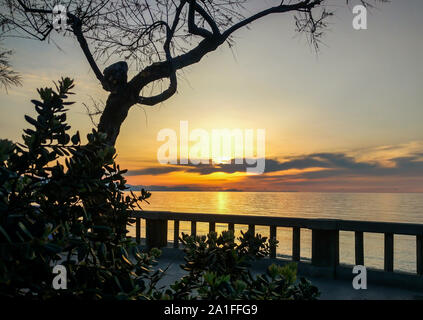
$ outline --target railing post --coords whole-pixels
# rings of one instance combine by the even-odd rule
[[[393,272],[394,256],[394,243],[393,234],[391,233],[385,233],[384,240],[384,270],[387,272]]]
[[[216,226],[215,222],[209,222],[209,233],[211,232],[215,232],[216,228]]]
[[[191,236],[196,236],[196,227],[197,225],[196,221],[191,221]]]
[[[292,257],[293,261],[300,261],[300,230],[302,230],[298,227],[294,227],[293,229],[292,244]]]
[[[174,220],[174,248],[178,248],[179,246],[179,228],[180,224],[179,220]]]
[[[255,235],[255,225],[251,224],[253,225],[249,225],[248,230],[250,232],[254,235]]]
[[[235,240],[235,224],[233,223],[228,223],[228,231],[231,232],[234,238],[233,239],[233,243]]]
[[[168,224],[167,220],[160,220],[146,219],[146,240],[147,248],[151,249],[152,248],[159,248],[167,246],[167,238]]]
[[[364,243],[363,232],[359,231],[355,231],[355,261],[356,265],[364,265]]]
[[[277,231],[277,227],[275,226],[270,226],[270,238],[273,242],[270,247],[270,257],[272,258],[276,258],[276,247]]]
[[[140,244],[141,240],[141,218],[137,217],[136,220],[136,240],[137,244]]]
[[[312,229],[312,265],[320,267],[330,267],[334,269],[339,265],[339,230],[326,230]]]
[[[423,275],[423,235],[417,235],[416,238],[416,256],[417,270],[417,274],[419,275]]]

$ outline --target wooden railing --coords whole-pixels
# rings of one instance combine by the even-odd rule
[[[217,222],[228,224],[228,230],[235,230],[235,225],[248,225],[249,230],[255,230],[255,226],[268,226],[270,238],[277,239],[277,227],[292,228],[292,261],[300,261],[301,229],[310,229],[312,233],[312,251],[311,264],[318,267],[332,267],[336,268],[339,264],[339,231],[352,231],[355,235],[355,265],[364,265],[364,233],[375,233],[384,234],[384,272],[394,272],[394,235],[410,235],[416,237],[417,275],[423,275],[423,224],[380,222],[327,219],[318,219],[262,216],[214,214],[184,213],[164,211],[138,211],[133,214],[136,219],[136,241],[140,243],[141,235],[141,219],[145,219],[146,243],[148,247],[165,247],[168,242],[168,221],[174,221],[174,229],[173,244],[176,249],[179,245],[180,220],[191,222],[191,234],[196,236],[197,222],[205,222],[209,224],[209,231],[215,231]],[[276,258],[276,246],[272,246],[270,256]]]

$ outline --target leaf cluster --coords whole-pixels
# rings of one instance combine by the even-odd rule
[[[164,298],[172,299],[239,300],[311,300],[318,298],[319,290],[303,277],[297,282],[297,266],[294,262],[281,267],[275,264],[270,265],[265,274],[252,274],[251,269],[251,263],[268,255],[272,244],[267,238],[251,232],[242,233],[237,242],[232,231],[226,231],[218,236],[214,231],[206,236],[190,236],[183,234],[181,241],[185,246],[184,250],[186,254],[185,258],[186,262],[180,267],[189,273],[179,281],[175,282],[164,294]]]
[[[52,88],[38,89],[39,100],[32,100],[37,117],[24,116],[31,128],[24,130],[23,143],[15,144],[7,140],[0,140],[0,296],[15,297],[19,296],[41,299],[65,297],[102,299],[113,298],[131,299],[144,297],[149,298],[152,292],[150,284],[158,281],[158,274],[149,271],[156,257],[142,252],[126,237],[127,225],[133,223],[131,212],[140,207],[140,203],[146,200],[151,194],[143,190],[140,196],[125,195],[126,181],[123,175],[126,171],[121,169],[115,162],[115,149],[106,143],[105,135],[94,130],[87,137],[88,143],[82,146],[79,133],[68,134],[70,127],[66,121],[66,107],[72,105],[68,100],[74,85],[72,79],[64,78]],[[67,271],[68,285],[66,290],[56,290],[52,289],[53,267],[57,264],[65,265]]]

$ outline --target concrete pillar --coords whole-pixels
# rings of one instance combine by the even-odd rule
[[[339,230],[320,230],[316,229],[312,231],[312,265],[320,267],[327,267],[336,268],[339,264]]]
[[[154,220],[146,219],[146,240],[147,248],[151,249],[152,248],[159,248],[167,246],[167,242],[168,224],[167,220]]]

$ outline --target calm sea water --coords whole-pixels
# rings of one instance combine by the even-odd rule
[[[329,218],[354,220],[418,223],[423,223],[423,194],[403,193],[294,193],[268,192],[153,192],[150,201],[150,205],[144,204],[143,209],[182,212],[275,216],[313,218]],[[414,236],[394,235],[394,269],[403,271],[416,272],[416,242]],[[384,240],[382,234],[364,234],[365,265],[369,267],[383,268],[383,254]],[[354,264],[354,232],[340,232],[340,263]],[[278,228],[277,240],[279,240],[278,251],[279,255],[291,256],[292,230],[287,228]],[[301,257],[306,260],[311,258],[311,230],[301,229]],[[206,234],[208,230],[208,223],[198,223],[197,230],[199,234]],[[256,232],[269,236],[269,228],[261,227],[256,227]],[[190,223],[181,223],[181,232],[190,233]],[[220,232],[227,229],[227,224],[216,224],[216,231]],[[237,236],[242,230],[247,231],[247,226],[236,226]],[[173,221],[169,226],[169,239],[173,239]],[[145,236],[144,224],[142,224],[141,237]],[[133,227],[129,234],[136,234]]]

